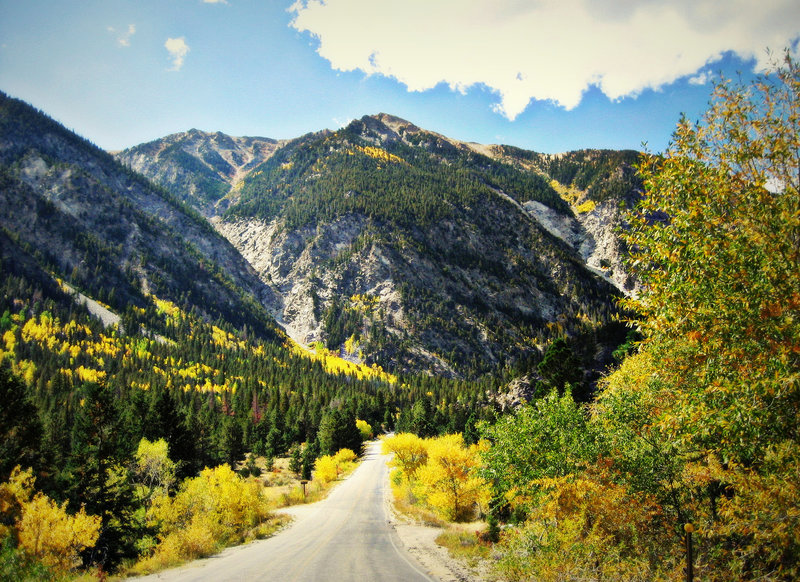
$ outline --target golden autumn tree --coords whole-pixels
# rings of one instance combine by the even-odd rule
[[[400,471],[408,480],[414,480],[417,471],[427,460],[427,449],[425,440],[412,433],[399,433],[383,439],[382,446],[382,450],[383,454],[393,454],[393,457],[389,464]]]
[[[682,119],[664,156],[648,156],[639,168],[646,190],[625,237],[632,252],[632,266],[642,283],[642,294],[626,302],[638,314],[636,323],[645,338],[640,350],[649,354],[654,364],[647,377],[616,388],[615,398],[606,398],[605,407],[639,399],[637,390],[649,391],[650,418],[640,423],[682,469],[678,481],[687,485],[675,491],[685,519],[698,522],[708,568],[724,566],[734,578],[749,579],[775,575],[780,580],[800,577],[800,540],[790,532],[800,531],[800,498],[796,484],[800,457],[798,414],[800,407],[800,114],[800,70],[788,52],[783,62],[749,85],[724,81],[717,84],[710,109],[698,124]]]
[[[339,450],[335,455],[326,455],[318,458],[315,463],[314,477],[326,483],[334,481],[341,475],[349,471],[354,467],[357,456],[351,449],[344,448]]]
[[[0,485],[0,513],[12,518],[19,546],[23,550],[47,566],[63,572],[76,568],[81,564],[80,552],[87,548],[92,548],[98,539],[101,522],[100,517],[87,515],[83,507],[73,515],[67,513],[67,501],[59,505],[42,493],[34,491],[34,480],[31,469],[22,472],[18,466],[12,472],[8,482]]]
[[[429,440],[427,462],[419,468],[417,488],[420,492],[420,496],[439,514],[451,521],[462,521],[484,511],[491,495],[487,484],[478,473],[481,462],[478,452],[481,445],[465,446],[461,433],[442,436]]]
[[[174,497],[163,494],[154,498],[147,515],[150,524],[159,527],[159,542],[152,557],[139,565],[145,572],[154,565],[165,566],[185,560],[209,555],[221,547],[242,538],[247,531],[254,528],[267,519],[269,509],[259,482],[245,480],[225,464],[214,468],[206,468],[198,476],[184,481]]]
[[[176,464],[168,456],[169,449],[168,444],[163,438],[152,442],[142,437],[135,454],[134,474],[137,482],[144,488],[143,497],[149,500],[156,492],[167,493],[176,481]]]

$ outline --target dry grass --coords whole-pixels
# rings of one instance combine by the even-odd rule
[[[475,522],[468,524],[448,524],[445,530],[436,539],[437,544],[447,549],[451,557],[464,561],[471,567],[475,567],[481,563],[490,560],[492,553],[492,544],[484,539],[484,534],[486,527],[486,522]]]

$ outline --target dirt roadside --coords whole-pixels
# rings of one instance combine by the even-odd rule
[[[384,501],[390,527],[397,533],[404,547],[422,566],[427,573],[442,582],[492,582],[497,579],[491,576],[488,569],[485,565],[474,569],[462,561],[451,557],[447,549],[437,544],[435,540],[442,532],[442,528],[428,526],[414,522],[395,510],[391,496],[390,488],[386,487]]]

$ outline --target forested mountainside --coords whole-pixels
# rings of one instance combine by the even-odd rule
[[[637,186],[631,167],[636,152],[580,152],[556,157],[500,146],[482,146],[453,141],[390,115],[367,116],[338,131],[309,134],[282,146],[263,163],[253,167],[230,189],[212,222],[242,253],[281,300],[273,313],[300,342],[320,341],[353,357],[403,370],[427,370],[452,375],[472,375],[511,365],[521,369],[540,359],[543,347],[560,334],[577,338],[587,367],[603,367],[620,339],[620,326],[608,325],[615,313],[616,288],[633,287],[621,267],[619,241],[613,233],[620,205],[635,199]],[[161,172],[137,162],[132,149],[118,156],[189,200],[180,183],[166,176],[182,175],[203,161],[197,154],[186,164],[176,158]],[[194,145],[181,151],[187,156],[201,149]],[[210,135],[204,147],[214,146]]]
[[[265,480],[255,478],[279,455],[290,456],[297,502],[307,499],[299,480],[334,481],[368,435],[392,430],[383,450],[394,453],[390,482],[399,504],[428,519],[468,520],[487,515],[484,532],[458,526],[438,539],[489,564],[496,579],[678,580],[683,578],[793,581],[800,578],[800,431],[800,195],[800,69],[787,50],[784,64],[747,86],[722,80],[702,121],[681,120],[665,155],[644,155],[632,174],[633,152],[583,151],[551,157],[506,147],[456,143],[389,116],[367,117],[340,131],[316,133],[286,144],[241,176],[213,208],[216,232],[196,210],[20,101],[0,100],[0,580],[59,580],[164,567],[270,532]],[[622,300],[639,335],[617,348],[618,365],[593,386],[586,367],[600,363],[625,329],[610,319],[619,287],[634,291]],[[307,319],[335,350],[302,348],[279,328],[264,306],[280,316],[287,330]],[[599,236],[620,221],[638,283],[617,279],[611,258],[627,251],[619,242]],[[464,380],[445,377],[493,368],[494,374]],[[640,176],[646,193],[630,212],[617,210],[638,198]],[[357,362],[379,356],[395,369]],[[402,366],[427,373],[402,375]]]
[[[149,294],[175,301],[187,309],[195,309],[209,320],[223,319],[238,328],[249,327],[265,338],[281,335],[261,303],[268,291],[247,262],[198,213],[103,152],[25,104],[2,95],[0,99],[0,170],[2,206],[0,225],[17,248],[16,255],[27,254],[78,289],[113,306],[120,314],[134,307],[146,308]]]

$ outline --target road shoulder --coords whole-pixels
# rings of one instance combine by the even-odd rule
[[[420,524],[401,514],[394,507],[390,488],[387,482],[384,492],[384,501],[389,525],[397,534],[403,547],[413,558],[417,560],[428,574],[441,582],[490,582],[486,568],[481,568],[477,571],[458,560],[451,557],[447,549],[437,544],[435,540],[443,532],[441,528]]]

